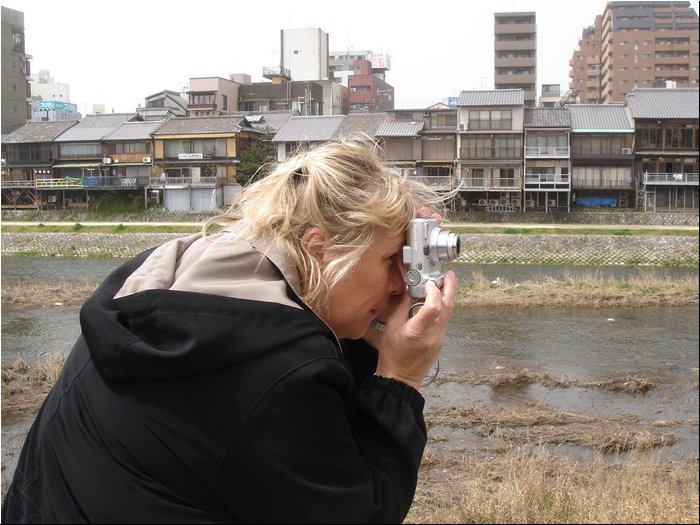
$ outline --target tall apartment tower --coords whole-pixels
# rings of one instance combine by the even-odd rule
[[[295,29],[281,30],[281,46],[280,67],[290,72],[292,79],[296,81],[320,81],[329,79],[329,34],[318,28],[308,28],[306,29]]]
[[[636,88],[672,87],[681,88],[697,88],[699,79],[699,27],[698,14],[690,6],[689,1],[614,1],[607,4],[602,15],[597,16],[595,25],[585,28],[570,62],[570,89],[577,91],[581,103],[604,103],[625,102],[626,94]]]
[[[508,12],[494,14],[494,89],[524,89],[524,104],[531,107],[536,105],[537,84],[537,53],[536,12]]]
[[[25,53],[24,13],[19,11],[2,6],[1,11],[2,36],[1,47],[2,58],[1,63],[1,121],[2,135],[8,134],[26,123],[31,117],[31,105],[30,62],[31,56]]]

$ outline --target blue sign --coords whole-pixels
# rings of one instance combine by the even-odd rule
[[[59,101],[39,101],[39,109],[50,110],[59,110],[71,112],[77,112],[77,104],[67,103]]]

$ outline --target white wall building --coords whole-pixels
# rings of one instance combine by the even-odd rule
[[[281,29],[281,66],[289,70],[294,81],[317,81],[329,79],[329,34],[318,28],[309,28],[305,29]]]

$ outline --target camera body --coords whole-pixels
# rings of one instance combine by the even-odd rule
[[[403,279],[408,286],[408,292],[416,307],[422,306],[422,300],[426,297],[425,288],[426,283],[431,280],[441,287],[443,283],[442,263],[455,259],[460,253],[460,243],[459,236],[453,232],[440,229],[438,220],[433,219],[412,219],[407,232],[407,241],[403,248],[403,263],[408,267]],[[416,312],[412,308],[412,313]]]

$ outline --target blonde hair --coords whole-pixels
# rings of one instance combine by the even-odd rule
[[[445,198],[415,179],[391,171],[384,162],[382,150],[375,142],[364,138],[325,143],[312,149],[299,152],[277,165],[271,173],[243,188],[226,213],[209,221],[204,230],[213,222],[220,223],[244,219],[248,226],[246,236],[249,240],[260,238],[271,239],[297,268],[301,286],[301,298],[315,310],[324,305],[330,291],[359,260],[371,244],[382,234],[397,235],[403,232],[422,206],[444,213]],[[331,262],[325,266],[304,248],[303,241],[305,233],[312,227],[318,227],[330,240]]]

